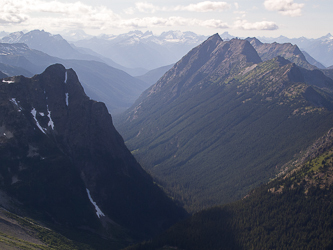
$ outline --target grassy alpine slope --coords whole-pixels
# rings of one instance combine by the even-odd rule
[[[281,57],[262,62],[256,51],[248,41],[236,39],[224,42],[216,34],[186,55],[154,85],[144,93],[132,107],[120,117],[116,118],[115,125],[123,136],[128,146],[142,166],[154,176],[163,187],[184,204],[189,211],[197,211],[203,208],[240,199],[253,188],[273,178],[283,164],[326,132],[331,127],[333,116],[332,108],[331,79],[310,77],[312,71],[306,71]]]

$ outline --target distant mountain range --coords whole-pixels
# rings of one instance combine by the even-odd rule
[[[74,42],[75,46],[88,48],[111,59],[119,64],[129,68],[134,68],[141,67],[149,70],[172,64],[176,62],[191,49],[205,40],[206,36],[198,35],[192,32],[186,32],[174,31],[164,32],[158,36],[153,35],[153,33],[149,32],[144,33],[140,31],[135,31],[116,36],[112,35],[103,35],[89,39]]]
[[[81,30],[67,30],[62,33],[63,37],[72,43],[73,49],[69,48],[69,43],[60,36],[51,34],[43,31],[43,34],[37,34],[42,31],[35,30],[26,33],[20,32],[9,34],[5,32],[0,32],[0,38],[3,38],[2,42],[26,42],[30,47],[58,57],[74,59],[88,59],[89,57],[100,60],[107,63],[111,66],[123,70],[128,73],[135,76],[141,75],[152,69],[175,63],[191,49],[204,41],[208,37],[189,32],[171,31],[165,32],[160,35],[155,35],[151,32],[134,31],[118,35],[108,35],[92,36],[87,34]],[[262,43],[290,43],[297,46],[315,60],[315,62],[309,62],[319,68],[333,66],[333,61],[332,57],[333,37],[330,33],[317,39],[303,37],[297,38],[289,38],[282,36],[276,38],[264,37],[257,37]],[[220,35],[223,40],[229,40],[237,37],[225,32]],[[61,50],[57,49],[58,45],[55,46],[56,41],[65,47]],[[83,52],[80,48],[90,49],[90,52],[87,51]],[[43,44],[48,39],[48,45]],[[56,47],[52,51],[52,45]],[[142,55],[146,55],[143,61]]]
[[[93,101],[85,94],[76,74],[72,69],[67,69],[59,63],[49,67],[41,74],[28,78],[21,76],[8,77],[0,81],[0,156],[1,160],[0,173],[0,191],[5,193],[0,200],[1,206],[12,211],[19,211],[19,215],[29,216],[70,237],[78,238],[83,242],[89,242],[93,238],[124,246],[134,240],[150,238],[186,216],[186,212],[171,201],[153,181],[151,177],[144,171],[125,146],[122,138],[113,126],[111,117],[104,103]],[[17,201],[15,204],[9,200]]]
[[[75,45],[89,48],[99,53],[107,56],[116,62],[130,68],[136,67],[139,65],[145,65],[144,68],[150,69],[155,68],[173,63],[177,61],[192,48],[204,41],[208,37],[197,35],[191,32],[187,32],[171,31],[162,33],[160,36],[156,36],[149,32],[144,33],[139,31],[135,31],[116,36],[103,35],[96,37],[81,40],[74,42]],[[333,37],[330,33],[326,35],[317,39],[311,39],[303,37],[299,38],[289,38],[282,36],[276,38],[258,37],[259,40],[264,43],[290,43],[297,46],[315,60],[314,62],[309,62],[319,68],[333,66]],[[137,64],[139,60],[134,56],[139,54],[144,53],[149,60]],[[236,38],[227,32],[220,35],[223,40],[228,40]]]
[[[31,49],[25,44],[21,43],[17,44],[0,43],[0,71],[10,76],[19,75],[23,75],[30,77],[35,74],[41,73],[48,66],[55,63],[61,63],[67,67],[75,69],[88,95],[92,98],[96,100],[105,102],[108,108],[110,113],[119,113],[130,107],[143,91],[151,85],[137,79],[122,71],[112,67],[102,62],[89,60],[65,59],[54,57],[37,50]]]
[[[153,175],[165,189],[182,201],[187,209],[192,211],[240,199],[254,187],[273,178],[283,164],[288,161],[297,153],[331,128],[333,116],[333,80],[327,77],[319,69],[311,70],[300,67],[296,64],[311,67],[298,48],[289,44],[257,44],[258,53],[248,40],[234,39],[225,42],[216,34],[192,50],[178,62],[155,84],[143,93],[133,106],[123,114],[115,117],[115,125],[123,136],[127,144],[143,167]],[[297,63],[293,63],[280,56],[285,56]]]

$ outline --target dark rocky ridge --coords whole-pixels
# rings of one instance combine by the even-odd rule
[[[230,73],[231,69],[235,71],[249,64],[258,63],[262,61],[250,43],[244,40],[234,39],[230,42],[223,42],[219,35],[215,34],[200,45],[194,48],[171,68],[158,82],[143,93],[133,106],[138,105],[144,98],[149,97],[153,98],[155,92],[159,92],[163,87],[164,89],[163,101],[165,97],[170,102],[172,98],[178,96],[182,93],[182,89],[187,92],[189,89],[204,79],[210,74],[212,79],[216,74],[220,78],[226,77]],[[136,113],[140,111],[137,109]]]
[[[290,61],[293,62],[299,66],[311,70],[316,69],[316,67],[310,64],[306,59],[306,58],[297,45],[292,45],[291,43],[287,43],[281,44],[275,42],[273,43],[263,43],[256,38],[246,38],[256,50],[263,61],[266,61],[272,59],[277,56],[281,56]]]
[[[174,204],[166,196],[153,182],[151,178],[140,166],[125,146],[122,138],[114,128],[112,123],[112,119],[103,103],[91,100],[85,94],[73,69],[66,70],[62,65],[58,64],[49,67],[41,74],[28,79],[22,76],[6,78],[0,84],[0,156],[3,162],[0,169],[1,177],[1,188],[30,208],[38,212],[42,217],[48,221],[70,227],[87,227],[97,232],[105,232],[105,227],[125,230],[131,235],[138,238],[149,237],[164,229],[185,216],[185,212]],[[86,188],[90,191],[91,197],[105,215],[98,218],[94,207],[89,200]]]

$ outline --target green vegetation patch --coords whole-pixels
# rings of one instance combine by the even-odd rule
[[[24,218],[8,212],[4,212],[8,217],[18,222],[22,227],[28,234],[44,243],[43,245],[33,243],[7,235],[3,233],[0,234],[2,240],[9,244],[19,247],[22,249],[51,249],[58,250],[56,249],[73,250],[93,250],[90,246],[77,242],[75,242],[56,232],[48,228],[42,226],[37,223],[29,218]]]

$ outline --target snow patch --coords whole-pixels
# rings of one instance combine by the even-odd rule
[[[10,84],[16,82],[12,80],[2,80],[3,84],[4,83]]]
[[[50,112],[47,104],[48,117],[49,119],[48,126],[51,126],[52,130],[54,130],[54,123],[51,117],[51,110]]]
[[[65,79],[64,83],[67,84],[67,70],[65,73]]]
[[[69,104],[69,93],[65,93],[66,101],[66,106],[70,105]]]
[[[17,108],[20,113],[22,110],[22,108],[21,108],[16,100],[16,98],[11,98],[10,100]]]
[[[38,128],[45,134],[46,134],[46,133],[39,123],[36,117],[37,112],[35,108],[33,108],[31,112],[31,114],[32,114]]]
[[[105,215],[100,209],[97,205],[96,202],[94,202],[90,194],[90,192],[86,187],[86,189],[88,196],[88,197],[90,201],[94,206],[96,210],[96,213],[99,219],[101,216],[105,216]]]
[[[46,134],[47,128],[43,128],[39,123],[37,119],[37,112],[35,108],[33,108],[31,112],[31,114],[32,114],[38,128],[45,134]],[[51,110],[50,112],[47,104],[48,119],[49,117],[48,127],[51,127],[53,131],[54,129],[54,123],[51,117]],[[38,112],[40,116],[44,116],[46,115],[42,112]]]

